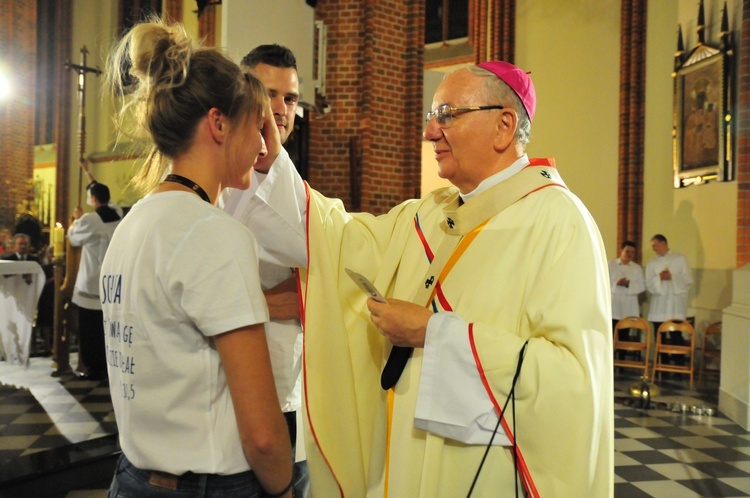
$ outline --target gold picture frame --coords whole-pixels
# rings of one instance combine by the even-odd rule
[[[694,184],[700,184],[710,180],[728,181],[732,155],[730,130],[731,118],[727,108],[728,82],[728,63],[726,54],[718,52],[695,63],[683,66],[675,73],[674,177],[674,186],[678,188]]]
[[[705,183],[712,180],[721,181],[730,181],[734,179],[732,156],[733,157],[731,99],[732,51],[726,4],[723,9],[718,49],[705,44],[703,0],[699,6],[696,45],[687,54],[683,50],[681,29],[678,30],[678,50],[675,56],[674,72],[673,155],[674,188],[678,188]]]

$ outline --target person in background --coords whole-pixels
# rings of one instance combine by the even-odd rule
[[[424,135],[434,148],[439,174],[453,184],[419,199],[403,202],[383,216],[346,212],[340,199],[328,199],[306,186],[282,148],[275,127],[268,130],[269,155],[275,160],[262,184],[240,195],[237,217],[249,225],[262,247],[284,264],[306,268],[301,273],[305,343],[304,381],[307,431],[306,446],[313,496],[453,497],[458,496],[613,496],[614,479],[611,305],[604,248],[596,224],[580,200],[567,190],[551,159],[529,159],[525,153],[537,100],[529,74],[508,62],[492,61],[450,72],[435,91]],[[378,302],[355,286],[347,269],[372,281],[388,302]]]
[[[112,209],[117,213],[120,218],[124,218],[124,212],[121,206],[120,206],[114,202],[110,199],[107,204],[108,207]],[[90,192],[91,188],[95,185],[100,183],[94,180],[89,183],[86,187],[87,192]],[[89,205],[91,205],[90,201],[87,201]]]
[[[215,204],[223,188],[248,189],[254,162],[267,152],[261,131],[269,114],[267,93],[262,84],[217,50],[194,45],[181,25],[154,20],[136,25],[118,44],[107,65],[113,94],[125,98],[118,120],[120,126],[135,124],[124,131],[148,141],[152,152],[134,180],[148,195],[134,205],[115,232],[102,268],[101,285],[110,385],[122,452],[108,496],[168,497],[219,496],[226,498],[261,496],[294,497],[291,443],[275,390],[264,326],[270,315],[259,282],[256,242],[250,232]],[[127,68],[132,85],[124,91],[122,68]]]
[[[0,231],[0,258],[10,253],[13,249],[12,238],[12,234],[10,230],[6,228],[2,228]]]
[[[104,334],[101,301],[99,290],[101,266],[112,236],[121,219],[119,214],[108,205],[110,198],[109,188],[101,183],[94,183],[89,187],[87,203],[94,208],[94,212],[84,214],[80,206],[75,209],[73,215],[74,220],[68,230],[67,235],[72,246],[81,248],[81,260],[74,287],[72,301],[78,308],[78,317],[80,344],[79,353],[87,372],[79,372],[79,377],[90,380],[103,380],[107,373],[104,342]]]
[[[48,356],[52,355],[53,341],[54,309],[54,298],[55,288],[53,258],[54,249],[53,246],[48,246],[44,252],[43,258],[40,262],[45,276],[45,283],[38,301],[35,325],[41,334],[42,344],[41,356]]]
[[[650,239],[651,247],[657,255],[647,262],[645,273],[646,286],[650,296],[648,320],[653,324],[655,333],[664,321],[672,319],[686,320],[688,292],[693,282],[692,272],[688,262],[684,255],[670,251],[666,237],[661,234],[656,234]],[[669,332],[668,337],[670,344],[684,344],[682,332]],[[678,362],[684,361],[684,355],[664,355],[668,356],[674,356],[674,360]]]
[[[621,245],[620,257],[608,262],[612,305],[612,323],[614,329],[620,319],[631,316],[640,316],[639,296],[646,290],[643,269],[634,259],[636,254],[636,244],[632,241],[626,240]],[[629,329],[622,329],[619,333],[619,340],[629,340]]]
[[[302,441],[302,430],[297,429],[297,416],[301,406],[301,374],[303,339],[300,321],[296,279],[294,269],[270,261],[261,250],[259,266],[261,284],[270,308],[275,308],[283,319],[272,319],[264,325],[274,374],[274,379],[280,404],[288,426],[295,456],[295,486],[302,496],[306,496],[309,485],[309,477],[306,460],[298,457],[296,441]],[[299,83],[295,56],[288,48],[275,44],[257,46],[242,59],[241,66],[259,79],[268,90],[274,122],[278,130],[282,145],[286,142],[293,130],[299,96]],[[262,156],[254,167],[254,183],[262,180],[258,177],[267,174],[270,163]],[[232,215],[236,212],[237,204],[224,205],[225,210]],[[231,188],[224,191],[225,199],[231,194]]]
[[[33,261],[38,262],[38,258],[30,252],[31,246],[30,238],[27,234],[21,233],[16,233],[13,237],[9,239],[11,242],[9,251],[4,255],[0,259],[12,261]]]
[[[17,233],[10,239],[11,243],[9,245],[11,249],[5,254],[0,257],[0,259],[10,261],[33,261],[38,263],[38,257],[31,253],[30,254],[31,242],[29,235],[22,233]],[[28,285],[32,283],[32,274],[23,274],[21,276]]]

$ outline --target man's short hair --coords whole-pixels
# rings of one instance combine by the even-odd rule
[[[626,247],[632,247],[635,249],[637,249],[635,242],[629,240],[625,240],[627,241],[622,242],[621,246],[621,250],[625,248]]]
[[[241,61],[241,66],[246,67],[251,69],[261,63],[280,68],[293,68],[297,71],[296,59],[292,51],[286,47],[278,44],[267,44],[258,46],[249,52]]]
[[[652,241],[655,240],[665,243],[667,243],[667,239],[664,235],[660,234],[655,234],[651,239]]]
[[[93,182],[88,189],[91,195],[96,198],[99,202],[103,204],[107,204],[110,200],[110,192],[107,186],[101,183]]]
[[[19,238],[24,238],[29,245],[31,242],[31,238],[28,234],[22,233],[21,234],[20,232],[13,235],[13,239],[14,243]]]

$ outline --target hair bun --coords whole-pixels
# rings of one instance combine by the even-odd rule
[[[129,74],[141,80],[169,81],[173,85],[178,85],[183,81],[188,69],[190,58],[192,54],[192,43],[181,25],[172,25],[168,26],[148,23],[135,26],[131,32],[129,54],[132,65]]]

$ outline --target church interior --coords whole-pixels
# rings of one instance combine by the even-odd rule
[[[695,382],[680,374],[665,374],[642,384],[638,370],[615,368],[615,497],[750,496],[750,278],[750,57],[750,0],[531,0],[252,0],[2,0],[0,12],[0,236],[29,232],[35,255],[51,247],[50,276],[56,285],[52,349],[38,326],[32,328],[28,361],[23,366],[0,360],[0,496],[105,497],[119,449],[116,424],[107,381],[79,379],[75,320],[67,316],[66,288],[78,262],[63,236],[78,205],[86,211],[85,187],[92,179],[110,186],[112,200],[126,211],[139,200],[129,182],[145,153],[131,143],[114,140],[113,103],[104,93],[101,73],[113,43],[135,23],[153,13],[184,24],[191,37],[225,50],[236,62],[256,44],[277,43],[290,47],[297,57],[301,96],[294,133],[285,146],[303,178],[326,196],[340,198],[348,209],[380,214],[404,200],[419,197],[448,183],[437,177],[432,147],[422,139],[425,113],[431,110],[433,90],[450,69],[500,58],[532,72],[538,100],[528,155],[553,157],[570,190],[582,200],[597,223],[610,261],[618,257],[622,241],[636,241],[635,261],[644,266],[654,257],[650,242],[654,234],[666,234],[671,248],[688,258],[694,282],[688,294],[688,318],[697,335]],[[713,143],[696,152],[690,117],[696,107],[714,112]],[[710,360],[711,371],[698,379],[698,365],[709,360],[703,341],[711,324],[723,323],[721,356]],[[640,316],[648,316],[649,298],[643,293]],[[695,77],[704,67],[709,80]]]

